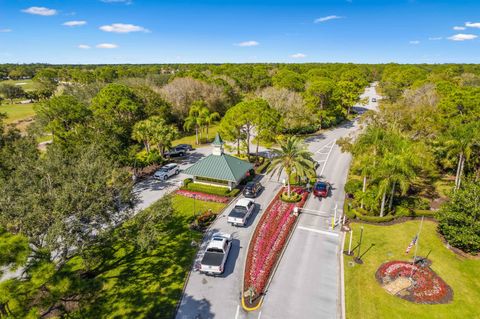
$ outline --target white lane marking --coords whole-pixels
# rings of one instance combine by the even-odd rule
[[[322,154],[324,153],[321,153],[321,149],[322,150],[325,148],[330,147],[331,142],[330,142],[326,144],[321,147],[314,152],[316,154]],[[326,155],[326,153],[324,154],[325,155]]]
[[[331,231],[326,231],[310,228],[309,228],[302,226],[298,226],[297,228],[304,230],[305,230],[322,234],[338,237],[339,235],[338,233],[330,232]]]
[[[260,310],[258,317],[258,319],[262,318],[261,317],[262,312]]]
[[[240,307],[238,304],[237,306],[235,318],[236,319],[238,318]]]
[[[327,163],[331,153],[335,144],[335,141],[337,140],[335,140],[333,141],[328,154],[326,158],[321,171],[319,175],[322,176]]]

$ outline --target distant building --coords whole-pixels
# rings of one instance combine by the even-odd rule
[[[185,170],[184,173],[192,176],[195,183],[200,183],[218,186],[228,187],[230,190],[236,187],[247,175],[253,167],[251,163],[241,160],[233,156],[224,153],[224,143],[218,132],[213,143],[212,142],[213,149],[212,154],[200,160],[195,164]]]

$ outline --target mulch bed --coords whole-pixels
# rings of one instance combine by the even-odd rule
[[[422,266],[418,261],[414,266],[411,262],[403,261],[392,261],[382,264],[378,269],[375,275],[376,279],[384,289],[398,297],[415,303],[424,304],[443,304],[448,303],[453,300],[453,291],[450,286],[443,281],[430,267],[431,262],[427,260]],[[410,284],[406,281],[410,281]]]

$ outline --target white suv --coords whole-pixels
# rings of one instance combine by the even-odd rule
[[[155,172],[153,176],[156,179],[162,180],[166,180],[170,177],[174,175],[178,175],[180,171],[178,165],[173,163],[171,163],[164,166]]]

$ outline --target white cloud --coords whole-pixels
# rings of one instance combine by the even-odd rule
[[[466,22],[465,25],[467,27],[476,28],[480,28],[480,22],[474,22],[476,23],[470,22]]]
[[[314,22],[315,23],[320,23],[325,22],[330,20],[339,19],[343,18],[343,17],[335,15],[329,15],[331,16],[327,16],[315,19]]]
[[[447,38],[450,40],[455,41],[459,41],[472,40],[478,37],[477,35],[471,34],[457,34]]]
[[[249,47],[258,46],[259,44],[259,42],[251,40],[252,41],[246,41],[234,44],[237,46],[244,47]]]
[[[306,56],[305,54],[301,53],[298,53],[290,55],[291,58],[299,59],[301,58],[305,58]]]
[[[102,2],[107,3],[123,3],[129,5],[133,3],[133,1],[131,0],[101,0]]]
[[[99,29],[106,32],[122,33],[139,32],[150,32],[149,30],[143,27],[131,24],[115,23],[114,24],[101,26]]]
[[[444,39],[441,37],[429,37],[428,40],[432,41],[436,41]]]
[[[5,33],[12,32],[12,29],[6,28],[2,29],[0,29],[0,33]]]
[[[83,44],[81,44],[77,46],[79,49],[90,49],[91,47],[89,45]]]
[[[420,41],[416,40],[411,40],[413,41],[409,41],[409,43],[415,45],[420,44]]]
[[[118,45],[117,44],[107,43],[103,43],[96,45],[97,48],[104,49],[113,49],[118,48]]]
[[[57,10],[44,7],[38,7],[34,6],[26,9],[22,10],[22,12],[35,15],[48,16],[52,16],[57,14],[58,13]]]
[[[454,25],[453,30],[460,31],[467,29],[465,28],[467,27],[459,26],[455,26]]]
[[[76,26],[82,26],[86,24],[87,24],[87,22],[82,20],[77,20],[73,21],[68,21],[62,24],[65,26],[73,27]]]

